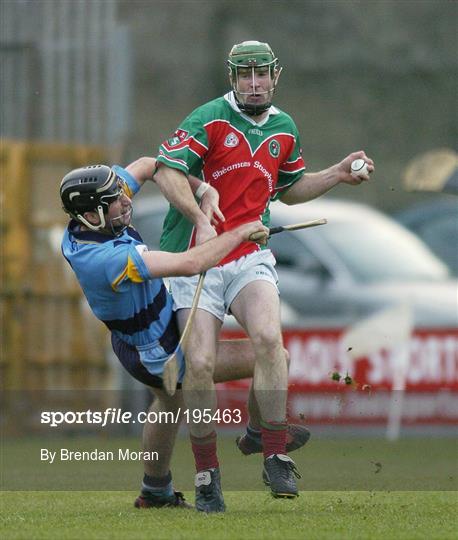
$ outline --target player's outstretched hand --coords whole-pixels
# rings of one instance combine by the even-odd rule
[[[340,178],[340,182],[346,183],[352,185],[359,185],[364,181],[368,181],[371,173],[373,172],[375,168],[373,160],[366,155],[363,150],[357,152],[353,152],[336,165]],[[367,165],[367,174],[366,172],[359,174],[352,173],[351,168],[351,163],[358,159],[363,159]]]
[[[211,186],[209,186],[203,195],[201,201],[200,206],[202,211],[207,217],[212,225],[216,226],[220,222],[224,222],[225,218],[219,207],[219,194],[217,190]]]
[[[266,245],[269,235],[269,229],[263,225],[261,221],[253,221],[240,226],[236,230],[242,235],[242,241],[253,241],[261,245]]]

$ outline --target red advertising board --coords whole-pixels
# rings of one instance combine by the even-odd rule
[[[289,416],[291,421],[305,420],[309,423],[357,424],[386,422],[390,409],[396,401],[402,399],[402,422],[407,425],[424,424],[456,424],[458,420],[458,329],[423,329],[414,331],[409,344],[408,365],[405,378],[406,392],[393,391],[393,376],[396,366],[395,351],[381,350],[365,358],[352,359],[349,351],[345,349],[342,339],[343,329],[288,329],[283,332],[284,343],[290,354],[289,389]],[[244,392],[230,392],[225,392],[232,408],[247,396]],[[244,389],[249,386],[248,380],[218,385],[226,390]],[[224,331],[225,339],[242,337],[242,333],[235,331]],[[340,382],[336,380],[337,373],[341,376]],[[346,384],[343,377],[350,375]]]

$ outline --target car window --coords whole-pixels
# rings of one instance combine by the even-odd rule
[[[292,234],[282,234],[273,236],[269,240],[268,247],[270,248],[274,255],[279,266],[291,267],[314,268],[318,268],[321,264],[317,257],[312,253],[304,242],[302,242]]]
[[[364,222],[357,222],[347,221],[333,224],[329,223],[322,231],[327,241],[357,279],[362,281],[417,280],[439,281],[449,277],[447,267],[429,251],[425,245],[413,234],[395,223],[381,219]]]
[[[436,254],[448,263],[455,274],[458,274],[458,249],[457,245],[458,231],[458,214],[447,213],[441,216],[437,216],[420,226],[417,232]]]

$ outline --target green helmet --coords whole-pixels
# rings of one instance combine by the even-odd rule
[[[257,115],[269,109],[271,105],[271,101],[280,72],[278,61],[269,44],[256,41],[246,41],[234,45],[229,53],[227,63],[232,86],[240,109],[250,115]],[[248,94],[239,91],[238,86],[238,71],[241,67],[245,69],[250,68],[253,70],[253,77],[255,69],[268,66],[272,82],[272,88],[267,92],[260,92],[270,94],[267,103],[256,105],[245,103],[241,97]]]
[[[228,59],[228,66],[233,75],[238,67],[244,67],[244,68],[269,66],[273,68],[276,68],[278,64],[278,60],[275,56],[270,46],[266,43],[255,41],[246,41],[239,44],[235,44],[230,51]]]

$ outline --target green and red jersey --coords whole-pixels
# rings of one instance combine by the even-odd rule
[[[196,109],[182,123],[173,136],[161,145],[158,158],[158,162],[200,178],[218,190],[220,197],[219,207],[227,220],[216,227],[218,235],[241,224],[260,219],[268,227],[270,220],[269,203],[302,177],[305,167],[302,157],[298,131],[291,117],[273,106],[269,110],[269,116],[258,124],[240,111],[231,92]],[[194,244],[193,225],[172,206],[165,220],[160,249],[173,252],[185,251]],[[244,242],[219,263],[224,264],[261,248],[252,242]]]

